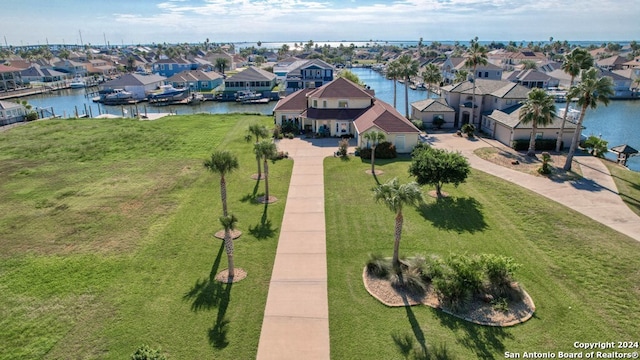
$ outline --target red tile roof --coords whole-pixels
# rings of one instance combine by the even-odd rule
[[[371,91],[366,90],[360,86],[342,77],[339,77],[334,80],[320,87],[309,93],[309,97],[328,98],[350,99],[363,98],[369,98],[373,99],[374,97]]]

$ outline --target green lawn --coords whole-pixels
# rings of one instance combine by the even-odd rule
[[[244,142],[245,129],[253,122],[272,124],[272,117],[237,115],[194,115],[169,117],[154,121],[118,120],[69,120],[36,122],[0,133],[0,339],[0,359],[47,359],[70,358],[125,359],[142,343],[161,349],[172,359],[246,359],[255,358],[269,282],[293,162],[285,159],[270,166],[270,193],[281,200],[267,206],[251,201],[264,192],[264,183],[250,179],[257,166],[251,144]],[[228,177],[229,210],[238,216],[242,236],[236,243],[235,264],[249,272],[246,279],[231,286],[210,281],[215,274],[226,267],[226,258],[221,241],[211,235],[222,228],[217,218],[221,215],[219,177],[205,171],[202,162],[215,148],[231,150],[239,156],[240,169]]]
[[[640,173],[632,171],[626,168],[609,161],[604,161],[613,177],[614,181],[623,201],[626,203],[631,210],[640,216]]]
[[[388,308],[369,295],[363,287],[362,270],[370,252],[391,256],[393,243],[394,213],[372,199],[373,178],[364,172],[370,165],[356,158],[346,161],[329,157],[325,162],[331,351],[333,359],[409,359],[412,347],[426,347],[434,358],[472,359],[477,358],[504,358],[504,352],[560,351],[571,352],[575,342],[640,340],[640,248],[639,243],[560,205],[510,183],[475,170],[466,183],[457,188],[445,186],[451,197],[440,202],[427,197],[423,206],[406,208],[401,253],[408,256],[416,254],[487,253],[508,255],[524,266],[515,275],[533,299],[537,308],[534,318],[523,324],[508,328],[496,328],[474,325],[425,306]],[[380,161],[376,168],[385,171],[379,178],[382,183],[395,176],[407,183],[409,159],[391,162]]]

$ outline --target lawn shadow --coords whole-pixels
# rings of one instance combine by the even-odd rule
[[[248,194],[247,194],[241,198],[240,199],[241,202],[252,202],[256,200],[258,196],[258,191],[260,183],[261,180],[257,179],[254,187],[252,193]]]
[[[205,310],[209,310],[219,305],[223,294],[222,284],[214,279],[218,271],[224,248],[224,242],[220,242],[220,248],[213,264],[208,278],[197,280],[193,287],[183,296],[183,300],[187,301],[192,300],[191,309],[194,312]]]
[[[249,228],[249,233],[258,239],[265,239],[273,237],[277,230],[277,228],[274,228],[271,221],[267,216],[268,207],[269,203],[264,203],[264,208],[260,223],[255,226]]]
[[[453,316],[441,311],[435,311],[437,317],[438,317],[441,324],[456,333],[457,342],[475,353],[477,359],[495,359],[505,352],[504,339],[514,339],[514,336],[501,327],[484,326],[471,323],[467,321]]]
[[[216,321],[213,326],[208,332],[209,343],[216,349],[222,349],[228,346],[229,342],[227,338],[228,326],[230,322],[226,317],[226,312],[230,301],[231,289],[233,285],[233,282],[223,284],[220,283],[224,288],[221,294],[218,307],[218,312],[216,317]]]
[[[418,209],[425,220],[431,221],[436,228],[455,231],[459,233],[466,232],[473,233],[479,231],[483,231],[488,227],[481,210],[482,206],[475,198],[444,197],[433,203],[428,204],[424,203],[420,205]]]

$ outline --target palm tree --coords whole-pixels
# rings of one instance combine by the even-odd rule
[[[542,89],[538,88],[535,88],[529,92],[528,99],[520,109],[519,116],[520,122],[524,125],[531,123],[532,128],[527,156],[535,156],[535,143],[537,130],[538,126],[545,126],[551,124],[555,115],[555,101],[553,96],[549,95]]]
[[[375,170],[374,166],[375,160],[375,150],[378,143],[386,139],[384,132],[372,131],[366,132],[363,136],[367,141],[368,144],[371,140],[371,148],[372,146],[371,155],[371,174],[375,176]]]
[[[393,105],[395,109],[397,101],[397,89],[396,91],[397,80],[400,76],[399,71],[399,65],[397,61],[392,61],[387,65],[386,72],[386,77],[393,80],[394,88]]]
[[[222,216],[218,219],[224,228],[224,244],[225,250],[227,254],[228,260],[228,274],[229,282],[233,282],[232,280],[235,275],[234,261],[233,254],[234,250],[234,246],[233,239],[231,234],[235,227],[238,221],[237,217],[234,214]]]
[[[468,71],[464,70],[460,69],[462,70],[458,70],[455,74],[455,80],[454,78],[455,83],[458,83],[466,81],[468,77]]]
[[[475,105],[476,83],[476,70],[478,65],[485,65],[488,63],[487,56],[487,50],[485,46],[480,46],[478,42],[477,37],[471,41],[471,45],[468,50],[468,56],[465,61],[465,66],[473,69],[473,90],[472,107],[472,111],[471,122],[474,123],[475,113]]]
[[[609,77],[598,77],[598,70],[592,66],[591,68],[582,72],[581,76],[581,80],[579,84],[571,88],[567,94],[568,98],[577,98],[577,104],[581,106],[581,111],[572,140],[571,146],[567,155],[566,161],[563,170],[567,171],[571,169],[572,161],[580,136],[584,118],[587,108],[596,109],[599,102],[608,105],[610,97],[614,94],[613,87],[613,80]]]
[[[225,70],[228,66],[229,61],[227,58],[219,57],[220,58],[216,58],[215,65],[219,72],[224,75],[225,71]]]
[[[392,211],[396,214],[395,221],[394,246],[392,262],[395,269],[399,270],[400,266],[399,259],[399,247],[402,233],[403,219],[402,209],[404,205],[414,205],[423,199],[419,186],[416,182],[412,182],[405,184],[399,184],[398,179],[394,178],[386,183],[379,185],[373,189],[374,193],[374,198],[376,202],[382,202]]]
[[[264,175],[265,185],[265,195],[263,201],[267,203],[270,202],[269,190],[268,181],[268,160],[272,158],[276,155],[277,151],[276,145],[272,141],[268,140],[262,140],[254,145],[254,150],[257,156],[263,159]]]
[[[440,70],[437,65],[431,63],[426,66],[425,71],[422,72],[422,77],[423,81],[427,84],[427,99],[431,98],[430,97],[430,92],[431,84],[440,83],[442,80],[442,74]]]
[[[206,169],[221,176],[220,181],[221,198],[223,211],[223,216],[227,216],[227,205],[226,182],[225,175],[239,168],[238,158],[232,153],[226,150],[213,152],[210,159],[205,160],[204,165]]]
[[[571,76],[570,87],[572,87],[576,76],[580,75],[580,72],[589,68],[593,65],[593,58],[587,50],[580,48],[576,48],[571,53],[567,54],[561,68],[565,72]],[[567,99],[566,105],[556,143],[556,152],[560,152],[563,134],[568,112],[569,112],[570,98]]]
[[[401,77],[405,80],[405,116],[408,120],[409,116],[408,93],[409,82],[411,77],[417,75],[419,70],[419,61],[415,60],[408,54],[402,54],[398,59],[399,69],[399,73]]]
[[[257,124],[257,123],[249,126],[247,130],[247,134],[245,138],[248,142],[252,140],[255,135],[255,145],[259,142],[261,138],[265,139],[269,136],[269,132],[267,128],[263,125]],[[257,166],[258,168],[257,178],[259,181],[262,177],[260,162],[261,162],[261,157],[256,153]]]

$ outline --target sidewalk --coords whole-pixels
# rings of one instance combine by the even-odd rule
[[[288,152],[294,163],[290,184],[266,305],[257,354],[258,360],[287,360],[291,359],[320,360],[330,360],[325,226],[323,161],[325,157],[332,156],[338,145],[336,139],[295,139],[282,141],[278,145],[279,150]]]
[[[545,177],[539,177],[512,170],[492,163],[476,156],[473,151],[478,148],[490,146],[504,148],[504,145],[494,140],[486,139],[479,139],[472,141],[448,133],[429,135],[429,142],[435,147],[461,152],[469,161],[472,167],[524,187],[581,213],[640,242],[640,219],[621,199],[616,186],[607,168],[600,159],[590,156],[577,156],[573,159],[581,168],[583,178],[576,181],[555,182]]]

